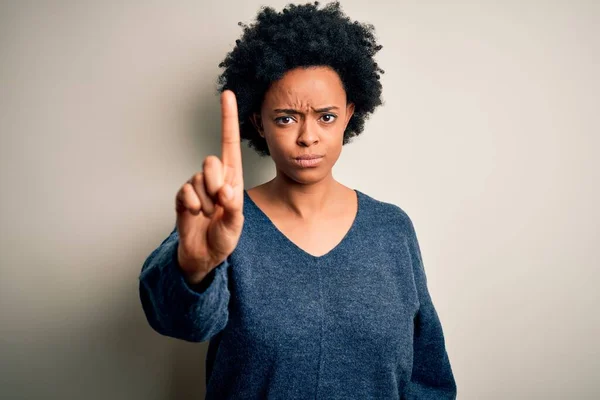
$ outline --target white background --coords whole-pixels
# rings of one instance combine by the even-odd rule
[[[443,325],[449,355],[461,399],[599,399],[600,315],[598,308],[599,183],[600,1],[347,1],[341,3],[349,17],[374,24],[383,49],[376,58],[383,69],[384,103],[368,121],[365,132],[345,148],[333,174],[342,183],[405,209],[415,223],[433,300]],[[251,22],[262,3],[251,0],[153,2],[131,1],[12,1],[0,4],[0,369],[0,399],[203,399],[206,343],[193,344],[157,335],[147,324],[139,301],[137,280],[143,261],[171,231],[175,223],[174,197],[177,190],[200,167],[205,156],[220,153],[220,118],[216,84],[219,64],[241,33],[238,21]],[[272,161],[243,146],[246,188],[259,184],[274,176]],[[274,0],[268,3],[279,10],[286,2]]]

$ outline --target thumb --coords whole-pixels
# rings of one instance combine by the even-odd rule
[[[237,226],[237,224],[241,223],[240,216],[242,216],[242,210],[243,204],[241,196],[243,194],[234,189],[229,183],[225,183],[219,191],[219,201],[224,210],[223,221],[227,226]]]

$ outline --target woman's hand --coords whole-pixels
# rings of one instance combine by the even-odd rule
[[[203,164],[203,171],[195,174],[181,187],[176,196],[177,229],[179,237],[178,261],[189,284],[197,284],[213,269],[228,257],[234,250],[239,240],[244,222],[243,207],[243,179],[239,124],[236,98],[232,91],[226,90],[221,95],[222,131],[222,159],[212,155],[206,157]]]

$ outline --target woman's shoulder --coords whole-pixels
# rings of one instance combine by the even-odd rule
[[[363,202],[363,208],[365,213],[369,215],[370,218],[375,219],[382,224],[387,226],[391,225],[412,231],[414,229],[412,221],[408,213],[405,208],[393,202],[384,200],[365,193],[361,191],[357,190],[360,197]]]
[[[361,191],[357,190],[360,196],[363,201],[365,208],[371,211],[384,216],[400,218],[406,219],[410,219],[408,214],[403,207],[395,203],[390,201],[386,201],[381,199],[365,193]]]

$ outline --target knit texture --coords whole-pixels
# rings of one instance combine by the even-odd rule
[[[422,257],[413,223],[407,214],[398,206],[377,200],[355,189],[358,200],[358,211],[352,226],[340,243],[327,254],[317,257],[307,253],[286,237],[244,191],[244,227],[236,249],[196,287],[188,286],[177,262],[178,233],[176,229],[145,259],[139,279],[140,300],[150,326],[160,334],[192,342],[210,341],[206,361],[206,399],[456,399],[457,389],[446,349],[442,327],[429,292]]]

